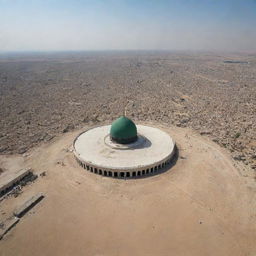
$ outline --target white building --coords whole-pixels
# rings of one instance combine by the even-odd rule
[[[158,171],[170,163],[175,151],[175,143],[171,137],[166,133],[159,129],[147,126],[141,125],[136,126],[129,118],[122,116],[112,123],[112,125],[103,126],[87,130],[79,135],[75,140],[73,146],[76,159],[83,168],[100,175],[123,178],[130,177],[144,176]]]

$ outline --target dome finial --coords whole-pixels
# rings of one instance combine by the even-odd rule
[[[127,100],[126,98],[126,103],[124,107],[123,115],[124,117],[128,116],[126,115],[127,113],[127,109],[129,102],[128,98]]]

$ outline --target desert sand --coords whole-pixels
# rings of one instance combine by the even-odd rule
[[[229,53],[173,52],[130,51],[126,52],[107,52],[90,52],[25,54],[0,55],[0,154],[23,154],[28,150],[44,141],[49,141],[56,136],[71,130],[78,129],[84,125],[97,125],[103,122],[110,123],[121,115],[128,100],[127,112],[134,120],[163,122],[174,126],[190,128],[208,137],[221,146],[227,148],[237,162],[242,162],[249,168],[256,170],[256,75],[256,54]]]
[[[201,256],[210,255],[227,256],[256,255],[256,249],[256,206],[256,187],[252,171],[244,170],[241,176],[241,166],[234,162],[226,149],[220,147],[210,140],[187,128],[182,128],[158,124],[157,126],[170,134],[176,142],[179,150],[177,160],[174,166],[162,173],[144,178],[122,180],[99,176],[84,170],[75,160],[72,151],[72,141],[85,127],[81,130],[72,131],[56,137],[49,142],[41,144],[24,155],[1,156],[1,164],[7,168],[14,168],[12,164],[20,166],[33,168],[36,173],[46,172],[46,177],[40,177],[33,183],[23,188],[23,193],[16,198],[11,196],[0,203],[0,215],[2,219],[10,215],[19,204],[37,192],[41,192],[45,195],[44,199],[24,216],[16,226],[0,242],[0,256],[20,255],[24,256],[71,255],[110,256],[141,255],[178,255]]]

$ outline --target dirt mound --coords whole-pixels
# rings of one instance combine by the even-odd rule
[[[224,150],[215,144],[187,129],[161,127],[166,131],[170,133],[177,143],[179,150],[179,158],[174,166],[169,170],[158,175],[141,179],[125,180],[119,180],[100,176],[86,171],[77,164],[70,150],[74,137],[82,131],[66,133],[60,138],[50,143],[34,149],[26,159],[24,165],[30,166],[40,174],[43,170],[47,172],[46,176],[38,178],[37,182],[28,187],[24,187],[23,193],[17,198],[10,198],[1,206],[1,210],[8,214],[20,200],[39,191],[45,194],[46,198],[20,221],[18,225],[1,241],[0,255],[110,255],[197,255],[231,256],[250,255],[255,252],[256,228],[255,208],[256,190],[255,183],[252,178],[252,173],[248,172],[246,177],[242,177],[239,169],[235,168],[231,159]]]

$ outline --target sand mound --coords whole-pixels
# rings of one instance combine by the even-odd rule
[[[219,255],[253,255],[256,251],[256,220],[255,211],[256,187],[250,177],[242,177],[238,169],[234,167],[233,163],[227,154],[215,144],[195,134],[188,129],[176,128],[164,128],[176,140],[179,150],[179,157],[176,165],[164,173],[146,178],[126,180],[120,180],[99,176],[86,171],[80,167],[69,150],[75,137],[80,131],[68,133],[46,145],[33,150],[25,160],[23,165],[31,167],[37,172],[46,171],[46,176],[38,179],[36,183],[24,188],[24,192],[18,198],[10,198],[0,203],[2,211],[9,212],[21,201],[26,197],[36,192],[43,192],[46,196],[44,200],[25,216],[13,230],[0,241],[0,255],[97,255],[123,255]]]

